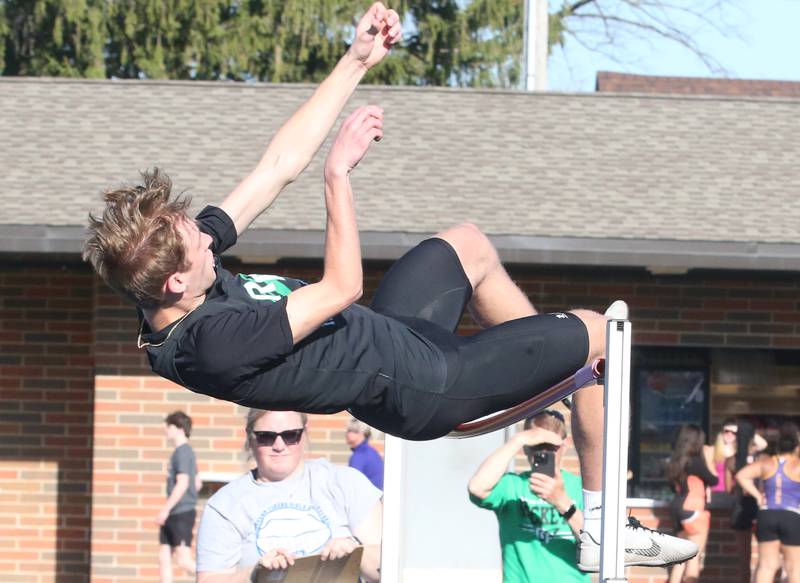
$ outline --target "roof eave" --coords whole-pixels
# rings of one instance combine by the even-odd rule
[[[800,271],[800,244],[786,243],[658,240],[607,238],[549,237],[511,235],[491,235],[491,239],[497,248],[503,261],[514,264],[532,264],[643,267],[655,270],[678,272],[691,269],[715,269],[769,271]],[[324,251],[324,235],[323,231],[252,229],[241,237],[234,250],[226,254],[250,263],[270,263],[283,258],[321,259]],[[19,225],[1,225],[0,230],[0,253],[20,255],[79,255],[86,230],[76,226]],[[373,260],[394,260],[428,235],[418,232],[361,232],[363,258]]]

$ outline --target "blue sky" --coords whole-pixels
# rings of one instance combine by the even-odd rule
[[[738,0],[734,8],[726,11],[724,17],[727,23],[723,28],[733,34],[725,36],[708,27],[701,30],[695,37],[702,45],[725,69],[727,74],[713,73],[692,53],[676,44],[661,40],[626,39],[616,52],[621,63],[569,40],[564,49],[555,48],[548,65],[548,89],[556,91],[593,91],[597,71],[606,70],[640,74],[678,76],[727,76],[732,78],[789,80],[800,81],[800,0]]]

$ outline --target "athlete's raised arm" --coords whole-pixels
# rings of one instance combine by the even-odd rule
[[[256,217],[269,207],[284,187],[296,179],[310,162],[324,140],[352,93],[367,70],[381,61],[391,48],[402,36],[400,18],[394,10],[389,10],[380,2],[375,2],[361,19],[357,26],[353,43],[331,73],[319,86],[314,93],[288,120],[280,129],[272,140],[258,165],[225,199],[220,206],[233,220],[238,234],[242,233]]]
[[[383,110],[376,106],[365,106],[358,109],[344,121],[326,161],[325,170],[325,189],[327,220],[323,278],[318,282],[298,289],[288,296],[286,308],[294,342],[298,342],[314,331],[323,323],[359,299],[362,293],[363,279],[359,236],[349,175],[363,157],[373,141],[381,139],[383,132]]]

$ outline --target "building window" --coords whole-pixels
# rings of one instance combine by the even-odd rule
[[[684,423],[693,423],[707,431],[709,412],[709,371],[707,355],[704,351],[651,350],[646,348],[637,348],[634,353],[634,368],[632,372],[632,431],[629,463],[633,473],[630,491],[634,497],[667,499],[673,496],[665,476],[665,469],[678,431]]]
[[[667,500],[673,496],[665,477],[666,463],[670,456],[677,432],[683,423],[697,423],[706,433],[707,443],[711,444],[726,418],[748,419],[772,447],[778,428],[783,421],[800,421],[800,350],[655,347],[635,347],[633,351],[633,366],[631,384],[632,431],[629,450],[629,466],[633,473],[628,494],[637,497]]]
[[[641,368],[636,371],[635,407],[638,412],[638,434],[635,441],[638,451],[633,464],[637,497],[662,498],[672,495],[664,476],[666,464],[671,454],[674,441],[679,429],[683,424],[692,423],[706,429],[708,384],[707,370],[702,369]]]

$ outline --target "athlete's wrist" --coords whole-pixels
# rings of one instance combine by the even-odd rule
[[[575,503],[568,495],[564,494],[563,496],[558,497],[554,505],[558,513],[562,515],[570,509]]]
[[[563,510],[558,509],[560,516],[566,520],[570,520],[577,510],[577,505],[572,501],[567,508]]]

